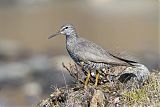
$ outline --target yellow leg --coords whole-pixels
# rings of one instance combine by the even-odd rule
[[[99,78],[99,74],[100,73],[96,72],[96,80],[94,86],[96,87],[98,83]]]
[[[90,72],[89,70],[86,78],[86,79],[84,83],[84,88],[87,88],[88,82],[90,78],[91,74],[90,76]]]

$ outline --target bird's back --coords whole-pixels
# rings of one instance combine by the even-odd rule
[[[134,61],[131,61],[126,59],[120,58],[117,56],[115,56],[111,54],[107,51],[103,49],[103,48],[96,44],[83,38],[77,38],[77,43],[75,45],[73,53],[78,57],[85,61],[91,61],[97,63],[105,63],[109,64],[122,65],[131,65],[128,63],[134,63]]]

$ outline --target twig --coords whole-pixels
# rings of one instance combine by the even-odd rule
[[[70,75],[80,82],[83,83],[83,80],[79,79],[79,75],[78,77],[79,73],[77,66],[76,68],[73,69],[75,70],[78,72],[74,73],[72,68],[72,71],[71,69],[72,65],[70,63],[70,69],[67,68],[63,62],[62,61],[62,66],[68,71]]]

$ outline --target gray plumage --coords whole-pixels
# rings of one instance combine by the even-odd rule
[[[76,42],[75,43],[71,43],[69,39],[71,38],[69,37],[67,37],[67,47],[66,47],[68,51],[68,53],[72,56],[77,58],[74,59],[78,58],[84,61],[89,61],[97,63],[103,63],[107,64],[120,65],[129,65],[131,64],[129,63],[134,61],[125,60],[127,59],[122,59],[111,54],[99,46],[92,42],[82,38],[78,37],[74,38]],[[73,54],[75,55],[72,55]]]
[[[137,62],[133,61],[118,57],[113,55],[98,45],[90,41],[83,38],[79,37],[79,34],[78,36],[75,29],[72,24],[67,24],[63,26],[62,26],[58,33],[50,36],[49,38],[51,38],[55,36],[56,35],[63,34],[61,35],[66,35],[66,48],[68,52],[71,57],[77,64],[83,66],[84,68],[84,63],[87,64],[88,64],[87,66],[91,68],[89,69],[93,68],[93,65],[99,66],[94,68],[96,69],[96,70],[108,67],[108,65],[121,66],[132,66],[132,63],[136,63]],[[81,63],[82,61],[83,63]]]

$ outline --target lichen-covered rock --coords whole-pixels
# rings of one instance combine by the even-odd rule
[[[102,84],[100,84],[96,87],[94,87],[92,82],[90,81],[87,88],[84,88],[83,82],[83,78],[82,75],[84,74],[78,74],[83,72],[78,68],[70,65],[70,69],[68,68],[63,64],[64,67],[69,71],[70,75],[74,77],[77,81],[77,83],[71,86],[67,86],[64,88],[56,89],[50,96],[50,97],[45,100],[41,101],[37,106],[38,107],[112,107],[127,106],[141,103],[141,105],[149,105],[151,104],[147,102],[153,92],[157,94],[158,95],[153,97],[160,99],[160,92],[159,87],[160,89],[160,84],[158,78],[160,76],[154,76],[157,78],[153,78],[150,74],[149,70],[144,65],[140,64],[135,64],[135,66],[129,67],[124,70],[124,72],[115,76],[116,77],[114,81],[109,82]],[[145,100],[147,96],[148,100]],[[160,100],[155,100],[157,101],[155,102],[160,101]],[[141,94],[141,96],[138,95]]]
[[[99,90],[95,90],[92,98],[90,103],[90,107],[105,107],[105,97],[103,92]]]
[[[147,67],[142,64],[140,64],[136,63],[136,65],[135,63],[133,67],[129,67],[124,70],[117,78],[122,82],[128,82],[126,81],[130,80],[131,77],[136,77],[137,80],[140,86],[141,85],[143,84],[145,80],[147,80],[150,74],[150,73]]]
[[[110,79],[113,81],[117,81],[118,79],[121,83],[125,83],[132,78],[135,78],[135,80],[138,84],[136,85],[142,86],[142,85],[148,78],[150,74],[150,73],[147,67],[142,64],[137,63],[133,63],[134,66],[125,67],[121,66],[116,68],[112,68],[116,70],[115,73],[111,73]],[[79,67],[75,65],[70,65],[70,67],[68,68],[63,64],[64,67],[69,71],[70,75],[76,79],[78,81],[82,83],[84,80],[85,75],[80,67]],[[100,77],[103,75],[100,75],[99,81],[99,85],[100,83],[101,85],[107,83],[105,82],[109,82],[109,81],[105,79],[108,79],[107,76],[103,78]],[[93,77],[91,77],[90,80],[91,83],[95,83],[95,78]],[[120,72],[117,71],[119,70]],[[123,73],[122,71],[123,69]]]
[[[106,107],[105,100],[105,96],[103,92],[100,90],[92,88],[94,87],[89,87],[86,89],[85,89],[82,87],[77,88],[77,86],[69,89],[62,89],[58,90],[60,89],[55,90],[55,92],[50,95],[50,98],[47,98],[47,99],[40,102],[37,106],[38,107]]]
[[[88,85],[87,89],[84,89],[83,84],[79,84],[77,83],[71,86],[68,86],[64,88],[55,89],[53,93],[46,99],[41,101],[36,107],[119,107],[138,106],[156,106],[158,107],[160,103],[160,80],[159,82],[160,73],[151,73],[148,78],[150,78],[145,83],[144,85],[140,87],[136,87],[134,86],[135,80],[131,78],[127,83],[123,83],[123,85],[120,81],[116,81],[112,83],[108,83],[101,85],[96,86],[98,87],[93,87],[93,83],[88,84]],[[131,82],[130,87],[127,84]]]

